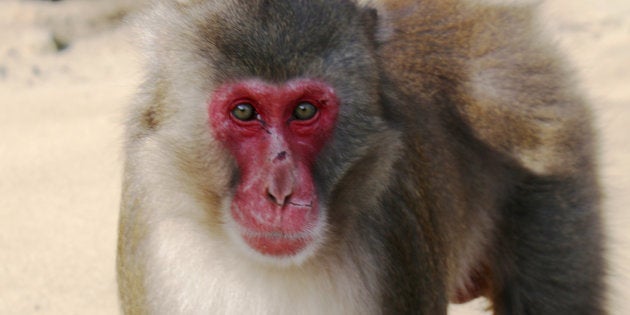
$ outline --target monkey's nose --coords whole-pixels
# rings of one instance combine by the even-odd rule
[[[290,197],[291,194],[273,193],[268,189],[267,191],[267,195],[270,200],[274,203],[280,206],[284,206],[287,202]]]
[[[289,200],[293,192],[294,180],[293,172],[290,163],[281,163],[278,165],[274,165],[271,170],[271,175],[267,183],[266,192],[269,199],[276,204],[283,207]]]
[[[280,206],[284,206],[288,201],[290,198],[292,193],[292,189],[284,189],[281,187],[270,185],[267,189],[267,197],[274,203]]]
[[[286,205],[293,193],[293,187],[295,183],[294,172],[295,167],[288,157],[288,153],[285,151],[281,151],[280,153],[276,154],[269,166],[271,168],[270,175],[267,180],[267,185],[266,189],[267,197],[274,203],[282,207]]]

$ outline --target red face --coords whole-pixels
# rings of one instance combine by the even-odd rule
[[[209,120],[216,137],[231,151],[238,165],[240,177],[230,211],[232,218],[239,226],[241,236],[250,247],[264,255],[277,256],[289,256],[297,254],[313,241],[314,232],[321,223],[317,195],[312,175],[312,169],[315,158],[332,134],[339,108],[339,104],[334,91],[330,86],[320,81],[305,79],[299,79],[280,85],[273,85],[257,80],[248,80],[222,85],[212,95],[209,105]]]

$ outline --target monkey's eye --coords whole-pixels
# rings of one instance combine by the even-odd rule
[[[243,121],[248,121],[253,120],[256,116],[256,112],[254,108],[251,104],[247,103],[239,103],[232,109],[231,114],[237,119]]]
[[[308,120],[314,117],[318,110],[314,105],[308,102],[301,102],[296,106],[294,110],[293,115],[297,120]]]

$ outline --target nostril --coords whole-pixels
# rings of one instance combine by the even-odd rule
[[[267,198],[275,204],[279,206],[284,206],[290,198],[292,194],[285,194],[287,195],[281,194],[276,194],[272,193],[268,188],[266,192],[267,194]]]
[[[279,204],[275,196],[267,190],[267,196],[273,203],[278,204]]]

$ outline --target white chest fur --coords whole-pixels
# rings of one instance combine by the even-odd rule
[[[180,218],[160,222],[156,225],[148,239],[151,256],[147,258],[147,273],[146,284],[149,307],[154,314],[365,314],[374,313],[374,306],[377,302],[370,297],[369,289],[361,285],[359,270],[348,263],[315,265],[306,263],[302,266],[281,267],[263,264],[251,260],[238,251],[228,239],[211,235],[206,227],[192,220]]]

